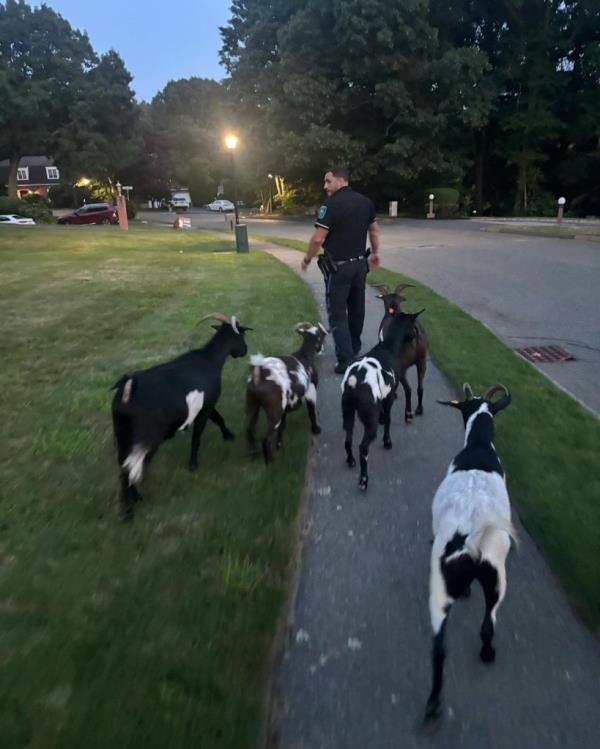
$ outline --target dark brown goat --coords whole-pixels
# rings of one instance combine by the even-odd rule
[[[281,447],[287,413],[297,409],[305,402],[311,424],[312,434],[319,434],[321,430],[317,422],[316,407],[318,376],[314,364],[315,356],[322,352],[327,331],[320,323],[300,322],[293,328],[304,338],[301,347],[291,355],[276,357],[266,357],[259,354],[251,357],[251,365],[246,397],[248,418],[247,437],[251,449],[255,448],[255,428],[261,408],[265,411],[267,422],[267,431],[262,441],[263,454],[266,465],[273,461],[272,446],[272,436],[277,432],[276,447]]]
[[[400,354],[401,358],[401,364],[400,381],[403,387],[405,395],[405,422],[410,423],[413,417],[412,408],[412,391],[406,376],[407,370],[414,365],[417,370],[417,391],[418,401],[415,413],[420,416],[423,412],[423,384],[427,366],[428,346],[428,340],[426,332],[421,322],[417,321],[415,325],[415,334],[410,344],[403,347]],[[401,303],[407,300],[400,293],[406,288],[415,286],[411,284],[398,284],[392,292],[387,284],[374,285],[382,292],[376,296],[384,301],[385,313],[379,328],[379,338],[381,342],[394,316],[401,311]]]

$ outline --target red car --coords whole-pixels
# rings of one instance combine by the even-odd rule
[[[118,223],[118,216],[116,206],[111,206],[106,203],[84,205],[74,212],[58,218],[58,224],[114,224]]]

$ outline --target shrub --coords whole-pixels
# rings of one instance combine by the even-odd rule
[[[134,219],[139,209],[139,205],[137,202],[130,200],[126,200],[127,215],[128,219]]]
[[[7,197],[0,197],[0,214],[12,213],[21,215],[25,217],[31,218],[37,223],[54,223],[54,218],[48,204],[48,200],[45,197],[37,195],[29,195],[22,199]]]

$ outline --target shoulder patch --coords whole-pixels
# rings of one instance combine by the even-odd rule
[[[318,211],[317,215],[318,219],[322,219],[325,217],[327,210],[327,206],[325,205],[321,205]]]

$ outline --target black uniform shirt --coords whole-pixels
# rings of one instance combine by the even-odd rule
[[[334,260],[345,260],[365,254],[366,235],[369,225],[376,220],[375,206],[371,200],[347,186],[338,190],[321,205],[318,211],[315,226],[329,230],[322,246]]]

